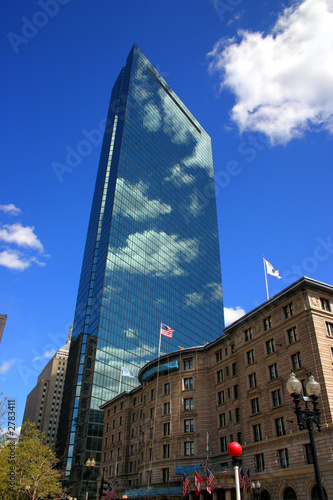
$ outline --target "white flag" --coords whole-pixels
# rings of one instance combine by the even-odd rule
[[[135,378],[134,372],[133,371],[128,369],[124,367],[122,369],[122,374],[124,377],[128,377]]]
[[[282,279],[281,278],[279,274],[279,270],[275,270],[271,264],[265,259],[266,267],[268,275],[269,274],[278,278],[278,279]]]

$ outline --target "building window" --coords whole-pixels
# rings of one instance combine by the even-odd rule
[[[237,363],[233,363],[232,366],[232,374],[233,376],[237,375]]]
[[[114,441],[114,435],[112,435],[111,438],[111,442],[113,445]]]
[[[257,397],[253,399],[251,399],[251,406],[252,414],[256,414],[260,412],[259,402],[259,398]]]
[[[256,472],[263,472],[265,469],[264,454],[258,454],[256,455],[255,456],[256,468]]]
[[[280,389],[278,389],[272,392],[272,399],[273,407],[277,407],[282,405],[282,402],[281,393]]]
[[[164,415],[166,415],[170,414],[170,402],[166,402],[168,403],[164,403]]]
[[[219,415],[219,424],[220,428],[222,428],[226,426],[226,422],[225,413]]]
[[[301,356],[300,352],[298,352],[291,356],[292,364],[293,369],[294,371],[300,368],[301,368],[302,365],[301,360]]]
[[[163,432],[164,436],[170,435],[170,422],[168,422],[163,424]]]
[[[326,321],[326,326],[327,334],[328,336],[333,337],[333,323],[327,322]]]
[[[222,360],[222,350],[216,353],[216,362],[218,362]]]
[[[193,456],[194,454],[194,442],[192,441],[188,441],[184,443],[184,452],[185,456]]]
[[[163,483],[168,483],[169,481],[169,468],[163,468],[162,471]]]
[[[184,420],[184,432],[186,433],[190,432],[194,432],[194,423],[193,419],[188,419]]]
[[[280,417],[280,418],[275,419],[276,430],[276,434],[278,437],[286,434],[284,421],[284,417]]]
[[[121,438],[121,432],[119,432],[118,435],[118,439],[120,442]]]
[[[251,389],[256,387],[257,385],[256,373],[253,373],[249,375],[249,388]]]
[[[226,366],[226,376],[229,376],[229,366]]]
[[[219,383],[223,382],[223,369],[222,369],[218,371],[217,374],[217,383]]]
[[[243,433],[239,432],[237,434],[237,442],[240,444],[242,444],[242,434]]]
[[[193,368],[193,360],[191,357],[190,359],[184,360],[183,365],[184,366],[184,370],[189,370]]]
[[[306,459],[308,464],[313,464],[313,458],[311,446],[310,444],[306,444],[305,447]]]
[[[331,357],[333,363],[333,347],[330,347]]]
[[[244,334],[245,342],[246,342],[252,339],[252,328],[249,328],[245,330]]]
[[[119,420],[119,426],[123,425],[122,424],[122,417],[120,417]]]
[[[292,303],[289,303],[288,305],[284,307],[284,311],[285,317],[286,319],[292,316],[293,316],[293,310]]]
[[[329,300],[324,298],[321,298],[320,301],[321,301],[321,305],[322,309],[327,311],[331,312],[331,309]]]
[[[224,404],[225,402],[225,396],[224,391],[220,391],[219,393],[218,391],[218,402],[219,406],[220,404]]]
[[[155,389],[151,389],[150,396],[151,394],[151,400],[154,400],[155,398]]]
[[[165,444],[164,446],[163,444],[163,458],[169,458],[170,456],[170,446],[169,444]]]
[[[154,416],[155,408],[150,408],[150,419],[154,419]]]
[[[234,395],[234,399],[238,399],[239,395],[239,387],[237,383],[236,385],[234,385],[233,389]]]
[[[289,462],[288,449],[286,448],[284,449],[278,450],[279,460],[280,468],[288,468],[289,466]]]
[[[262,435],[261,424],[257,424],[253,426],[254,441],[257,442],[262,441]]]
[[[152,440],[154,436],[154,427],[150,427],[149,430],[149,436],[150,440]]]
[[[298,340],[297,338],[296,327],[294,327],[292,328],[287,330],[288,337],[289,343],[290,345]]]
[[[191,377],[189,378],[185,378],[184,381],[184,390],[192,390],[193,388],[193,378]]]
[[[132,422],[134,423],[136,419],[136,414],[134,411],[132,414]]]
[[[149,448],[149,461],[152,461],[153,459],[153,448]]]
[[[135,436],[135,428],[132,428],[131,431],[131,438],[134,438]]]
[[[267,316],[269,317],[264,318],[263,322],[264,326],[264,330],[266,331],[270,329],[272,327],[271,316]]]
[[[239,423],[240,421],[240,408],[235,408],[235,419],[236,423]]]
[[[188,398],[184,399],[184,410],[187,411],[193,410],[193,398]]]
[[[246,353],[247,355],[247,361],[248,365],[252,364],[255,360],[254,355],[254,350],[252,349]]]
[[[170,383],[165,383],[164,386],[164,395],[169,395],[170,393]]]
[[[274,380],[274,379],[278,378],[278,370],[277,363],[273,363],[275,364],[269,366],[269,368],[270,380]]]
[[[274,339],[271,339],[266,342],[266,349],[267,355],[269,355],[275,352],[275,350]]]
[[[227,450],[227,439],[225,435],[224,437],[220,437],[220,451],[222,452],[226,452]]]

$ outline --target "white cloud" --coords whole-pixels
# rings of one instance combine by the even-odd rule
[[[109,250],[109,258],[111,262],[108,266],[109,270],[115,264],[123,270],[145,274],[154,274],[158,276],[165,274],[169,276],[183,274],[182,263],[189,262],[196,258],[199,252],[199,241],[195,238],[182,239],[176,234],[169,235],[163,231],[159,232],[155,230],[147,230],[142,233],[135,233],[128,236],[125,246],[115,251]]]
[[[148,185],[141,181],[136,184],[132,184],[122,178],[117,179],[116,196],[116,201],[114,207],[114,212],[117,216],[120,214],[124,216],[130,217],[136,220],[145,220],[157,218],[163,214],[167,214],[171,212],[171,206],[168,205],[161,202],[157,199],[150,199],[147,193],[149,188]],[[130,205],[134,206],[136,210],[131,210],[127,200],[131,200]]]
[[[30,267],[31,263],[24,257],[22,257],[20,253],[16,251],[12,250],[7,250],[0,252],[0,266],[7,267],[7,268],[22,271],[29,267]]]
[[[32,361],[33,362],[43,359],[51,359],[53,357],[56,352],[54,349],[48,349],[50,350],[46,350],[44,354],[40,356],[36,356]]]
[[[165,178],[166,181],[170,181],[174,182],[175,185],[179,187],[182,185],[189,185],[194,183],[196,179],[195,176],[186,173],[184,168],[178,164],[177,164],[172,167],[171,171],[171,175],[169,177]]]
[[[2,375],[8,372],[14,364],[16,364],[19,360],[16,358],[14,358],[7,361],[2,362],[2,363],[0,366],[0,374]]]
[[[238,44],[235,40],[220,40],[208,55],[211,59],[210,70],[219,72],[221,76],[221,88],[227,87],[235,94],[236,102],[231,115],[241,131],[257,131],[266,134],[273,143],[286,143],[292,139],[300,136],[308,129],[325,129],[333,134],[333,66],[332,62],[333,42],[333,0],[302,0],[284,11],[269,34],[265,35],[259,32],[252,33],[244,31],[240,32],[241,40]]]
[[[185,299],[185,304],[187,307],[196,306],[197,304],[201,304],[222,300],[222,287],[221,283],[209,283],[204,286],[200,292],[195,292],[186,294]]]
[[[237,306],[236,308],[228,307],[230,308],[226,307],[224,309],[225,322],[225,326],[227,326],[234,322],[246,314],[244,309],[240,308],[242,307]]]
[[[9,243],[13,243],[21,247],[36,249],[40,252],[43,252],[43,246],[38,238],[34,233],[34,226],[23,226],[19,223],[14,224],[10,225],[4,224],[0,230],[0,240]]]
[[[13,204],[8,204],[6,205],[0,205],[0,210],[10,215],[14,215],[16,216],[20,214],[21,213],[21,209],[17,207]]]

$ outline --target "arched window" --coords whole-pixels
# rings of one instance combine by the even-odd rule
[[[260,498],[262,500],[271,500],[271,498],[269,492],[265,489],[263,490],[262,490]]]
[[[283,496],[283,500],[297,500],[297,497],[295,492],[292,487],[287,487],[285,491],[284,492]]]
[[[318,500],[320,499],[319,494],[319,490],[317,485],[318,484],[314,485],[311,491],[311,499],[314,500]],[[327,494],[324,488],[323,489],[324,497],[326,500],[328,499]]]

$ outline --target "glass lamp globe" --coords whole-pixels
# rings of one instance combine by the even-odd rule
[[[306,384],[306,390],[308,395],[311,396],[313,395],[318,396],[320,393],[320,384],[316,381],[311,373]]]
[[[291,373],[288,380],[286,384],[289,394],[300,394],[302,389],[302,385],[300,381],[298,380],[293,372],[291,372]]]

